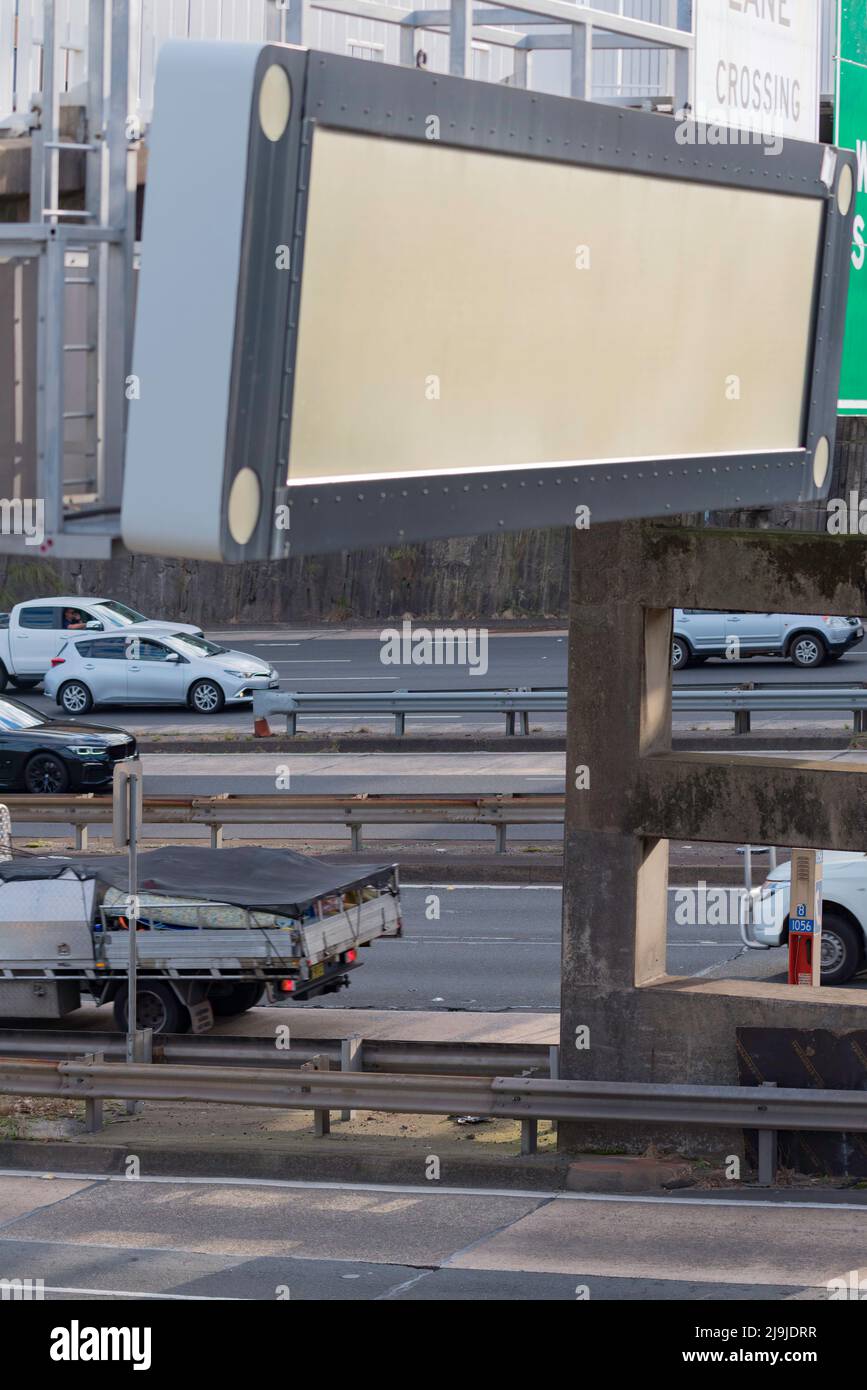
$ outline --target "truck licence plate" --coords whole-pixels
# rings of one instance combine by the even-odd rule
[[[310,974],[311,979],[319,978],[325,974],[325,963],[317,963],[312,966]]]

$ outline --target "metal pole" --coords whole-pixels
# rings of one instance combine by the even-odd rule
[[[593,32],[591,24],[576,24],[571,27],[570,92],[570,96],[577,99],[592,100],[593,64]]]
[[[341,1072],[362,1070],[362,1056],[363,1038],[361,1034],[354,1034],[341,1040]],[[340,1120],[345,1121],[351,1121],[353,1117],[353,1110],[345,1109],[340,1112]]]
[[[51,218],[55,230],[40,257],[38,287],[38,382],[37,415],[38,461],[37,466],[38,496],[44,499],[46,532],[53,536],[61,529],[64,458],[64,370],[65,244],[57,238],[57,218]],[[45,0],[43,8],[43,55],[42,112],[39,132],[32,143],[31,198],[31,222],[44,223],[46,209],[57,209],[59,201],[59,105],[57,61],[57,17],[55,0]]]
[[[92,1134],[98,1133],[103,1129],[104,1115],[103,1099],[88,1097],[85,1101],[85,1129],[87,1133]],[[83,1055],[82,1061],[89,1064],[103,1064],[106,1058],[103,1051]]]
[[[127,1035],[126,1056],[130,1065],[136,1061],[137,1003],[137,843],[139,830],[138,817],[137,781],[131,776],[124,784],[124,793],[128,798],[128,813],[129,836],[128,853],[129,933]],[[133,1114],[138,1112],[138,1102],[128,1100],[126,1104],[127,1114]]]
[[[758,1132],[758,1186],[763,1187],[769,1187],[773,1185],[776,1176],[777,1158],[777,1133],[773,1130],[763,1129]],[[761,1085],[765,1087],[775,1088],[778,1083],[765,1081]]]
[[[118,237],[107,244],[101,258],[100,290],[102,307],[101,360],[103,437],[99,455],[99,494],[101,505],[111,507],[120,504],[127,414],[126,379],[131,367],[133,296],[133,261],[135,230],[136,161],[128,139],[130,43],[131,13],[127,0],[110,0],[110,79],[106,115],[107,153],[105,207],[108,223]]]
[[[449,49],[449,71],[451,75],[467,77],[472,75],[472,44],[473,22],[472,0],[450,0]]]

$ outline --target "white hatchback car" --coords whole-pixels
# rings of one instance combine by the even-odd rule
[[[44,680],[44,691],[69,715],[85,715],[95,704],[184,705],[202,714],[218,713],[226,705],[251,701],[255,690],[279,688],[278,672],[259,658],[226,648],[187,633],[161,634],[71,637],[53,660]]]

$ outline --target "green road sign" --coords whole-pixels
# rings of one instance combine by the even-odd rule
[[[843,60],[867,65],[867,0],[840,0],[840,53]]]
[[[867,415],[867,0],[840,0],[840,49],[837,66],[837,95],[835,111],[835,144],[856,152],[858,169],[856,211],[853,234],[849,296],[838,408],[842,415]]]

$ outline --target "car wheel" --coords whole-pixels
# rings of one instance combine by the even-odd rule
[[[812,668],[821,665],[825,659],[826,651],[821,639],[806,634],[802,634],[794,639],[789,648],[789,656],[793,663],[802,668]]]
[[[860,933],[846,918],[832,911],[823,912],[821,936],[821,983],[828,986],[845,984],[861,967],[863,952],[863,940]]]
[[[206,679],[195,682],[189,693],[189,704],[196,711],[203,714],[215,714],[221,711],[225,703],[225,697],[222,689],[216,682]]]
[[[691,656],[690,650],[686,642],[682,638],[674,637],[672,643],[672,653],[671,662],[673,670],[677,670],[682,669],[689,664]]]
[[[93,698],[89,689],[82,681],[69,681],[61,687],[56,700],[67,714],[86,714],[93,708]]]
[[[66,766],[56,755],[49,753],[37,753],[28,762],[24,771],[24,782],[27,792],[31,794],[61,794],[68,790],[70,778]]]
[[[137,987],[137,1025],[139,1029],[152,1028],[154,1035],[188,1032],[190,1025],[190,1015],[169,986],[158,982],[146,982]],[[114,999],[114,1018],[119,1030],[126,1031],[128,1024],[128,987],[123,985]]]

